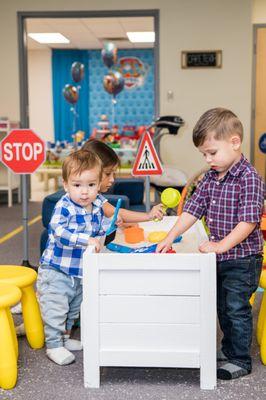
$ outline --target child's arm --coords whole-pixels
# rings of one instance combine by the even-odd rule
[[[69,224],[71,216],[68,208],[59,206],[56,206],[49,225],[49,228],[54,237],[55,240],[64,246],[73,247],[87,247],[89,243],[90,234],[82,232],[78,233],[72,229],[69,228]]]
[[[149,213],[143,212],[138,212],[132,211],[125,209],[120,209],[119,214],[120,218],[125,222],[130,222],[128,223],[137,222],[143,222],[152,220],[156,218],[160,220],[163,218],[163,205],[161,204],[157,204],[159,205],[154,206]],[[112,206],[109,202],[105,202],[103,206],[104,214],[106,217],[111,218],[114,213],[115,207]]]
[[[199,246],[199,250],[204,253],[214,252],[220,254],[226,252],[240,243],[248,237],[254,229],[257,223],[250,223],[242,221],[237,224],[233,230],[219,242],[215,242],[207,241],[203,243]]]
[[[183,212],[173,227],[169,232],[166,238],[158,244],[156,249],[156,253],[163,253],[167,252],[170,248],[173,242],[176,237],[182,234],[186,231],[197,221],[196,217],[186,212]]]

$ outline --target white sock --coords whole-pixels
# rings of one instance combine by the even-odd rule
[[[71,363],[75,360],[75,356],[69,351],[64,347],[57,347],[59,348],[55,348],[47,349],[46,352],[47,357],[54,362],[59,365],[66,365]]]
[[[24,336],[25,334],[25,328],[24,323],[19,324],[21,325],[15,326],[15,329],[17,336]]]
[[[67,350],[72,351],[79,351],[83,349],[83,347],[81,341],[73,339],[70,339],[69,335],[65,335],[63,336],[64,342],[64,346]]]

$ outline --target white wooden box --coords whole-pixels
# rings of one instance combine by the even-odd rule
[[[100,366],[200,368],[200,385],[202,389],[214,389],[216,385],[216,259],[215,254],[202,254],[197,251],[199,242],[208,239],[201,223],[197,222],[184,236],[181,243],[173,245],[178,254],[125,254],[108,252],[95,254],[90,246],[84,254],[83,263],[84,277],[83,281],[82,336],[84,351],[84,387],[98,388],[100,384]],[[176,217],[165,217],[162,222],[140,224],[146,231],[168,229],[176,222]]]

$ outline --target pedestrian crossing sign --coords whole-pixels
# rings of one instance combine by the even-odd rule
[[[137,176],[161,175],[163,171],[159,158],[149,133],[145,131],[142,137],[135,162],[132,171],[132,175]]]

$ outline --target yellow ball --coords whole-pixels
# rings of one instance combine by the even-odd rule
[[[173,188],[168,188],[164,190],[161,195],[161,202],[168,208],[172,208],[176,207],[179,203],[181,198],[180,192],[177,190]]]

